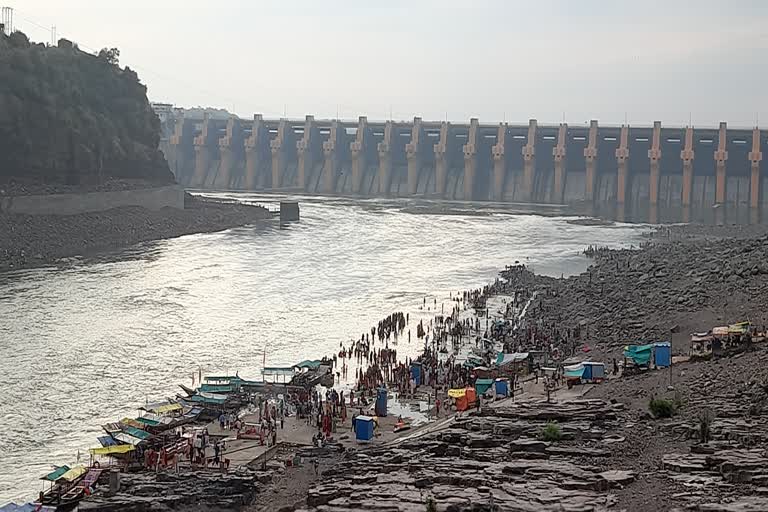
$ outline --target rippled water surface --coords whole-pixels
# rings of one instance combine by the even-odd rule
[[[329,200],[302,204],[302,222],[281,229],[273,223],[144,244],[109,255],[57,267],[0,275],[0,381],[3,387],[0,402],[0,504],[33,496],[42,488],[38,479],[54,464],[74,463],[79,452],[87,462],[87,448],[96,446],[101,424],[135,413],[144,402],[176,395],[178,382],[189,384],[195,370],[232,372],[258,379],[265,346],[268,365],[290,365],[306,358],[327,355],[395,310],[416,312],[425,295],[446,302],[449,293],[481,285],[495,278],[499,269],[518,260],[534,265],[535,271],[557,276],[582,271],[588,263],[578,252],[588,245],[637,245],[643,227],[626,225],[590,227],[567,224],[565,219],[503,213],[482,215],[413,214],[412,204]],[[417,353],[416,343],[407,347],[400,343],[401,355]]]

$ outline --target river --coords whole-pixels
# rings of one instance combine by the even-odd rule
[[[88,447],[98,446],[99,425],[133,414],[146,402],[176,395],[178,383],[190,384],[194,371],[235,373],[248,378],[259,378],[264,353],[269,366],[287,365],[338,351],[339,343],[358,336],[391,312],[406,311],[415,316],[425,297],[450,311],[448,294],[492,281],[500,269],[519,260],[541,273],[557,276],[582,272],[589,262],[578,253],[589,244],[616,246],[638,245],[644,227],[635,225],[587,226],[569,224],[564,217],[547,217],[490,210],[479,216],[460,211],[436,214],[415,214],[412,202],[315,199],[301,204],[302,221],[281,229],[275,223],[147,243],[110,254],[68,262],[57,267],[0,274],[0,381],[3,387],[0,402],[0,503],[34,497],[43,485],[38,479],[56,464],[88,462]],[[416,355],[421,345],[400,343],[399,355]],[[259,199],[243,193],[240,198]]]

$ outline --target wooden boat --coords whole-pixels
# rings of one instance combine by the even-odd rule
[[[53,483],[50,489],[47,493],[43,493],[39,502],[41,505],[52,506],[56,507],[56,510],[64,512],[73,510],[84,497],[87,486],[81,485],[85,476],[91,472],[83,466],[77,466],[73,468],[62,466],[42,478]],[[102,470],[98,470],[97,480]],[[89,480],[89,487],[94,482]]]

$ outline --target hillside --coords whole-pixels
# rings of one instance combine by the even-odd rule
[[[60,40],[58,47],[30,43],[24,33],[16,32],[10,36],[0,35],[0,188],[7,192],[80,188],[89,189],[110,188],[109,183],[116,182],[123,188],[128,180],[162,185],[175,181],[159,148],[160,124],[147,99],[145,86],[140,82],[137,74],[128,67],[120,68],[117,59],[119,51],[103,51],[97,56],[82,52],[66,40]]]

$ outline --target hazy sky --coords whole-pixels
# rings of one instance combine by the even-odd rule
[[[768,42],[768,1],[764,0],[460,0],[347,1],[337,0],[132,0],[0,0],[16,9],[15,25],[37,40],[50,41],[50,32],[34,25],[57,26],[58,34],[93,49],[116,46],[121,50],[121,63],[136,69],[149,88],[149,99],[182,105],[224,107],[246,117],[258,112],[271,116],[301,117],[309,113],[322,117],[356,118],[363,114],[375,119],[405,119],[418,115],[429,120],[480,118],[481,122],[524,121],[533,116],[543,122],[583,123],[593,117],[606,124],[662,122],[672,124],[712,125],[723,119],[733,126],[752,126],[759,114],[761,126],[768,123],[768,72],[764,63]]]

